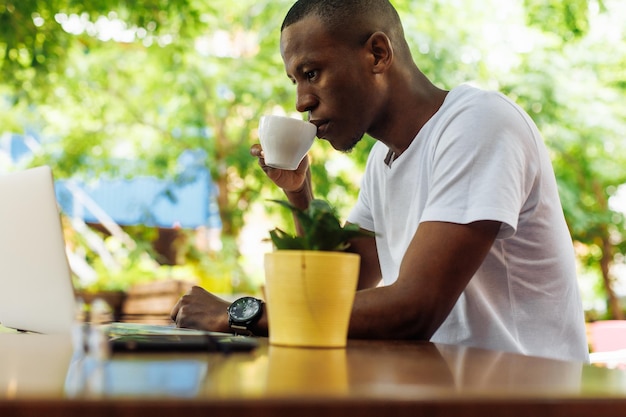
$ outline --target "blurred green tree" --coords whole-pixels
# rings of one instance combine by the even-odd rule
[[[618,1],[604,1],[590,2],[579,0],[569,2],[525,0],[528,8],[527,23],[541,32],[541,49],[528,55],[515,76],[510,78],[509,90],[520,96],[524,105],[534,111],[533,115],[542,128],[552,155],[564,209],[582,268],[581,274],[595,277],[596,286],[606,299],[607,318],[624,319],[624,311],[615,289],[618,283],[617,268],[624,265],[625,237],[624,208],[611,204],[611,200],[626,181],[626,150],[622,133],[626,127],[626,112],[620,103],[626,95],[626,43],[623,23],[626,18],[626,8]]]
[[[236,239],[253,204],[280,196],[278,190],[270,187],[247,150],[255,141],[258,116],[271,111],[294,112],[295,91],[284,74],[278,47],[280,22],[292,1],[158,0],[101,0],[86,2],[71,0],[6,0],[0,7],[0,121],[3,130],[23,131],[25,125],[38,126],[46,140],[36,162],[52,163],[57,176],[129,176],[139,174],[172,175],[179,154],[186,149],[203,149],[208,153],[207,164],[219,189],[219,205],[226,239]],[[614,266],[624,264],[624,217],[610,202],[625,180],[625,158],[622,134],[626,125],[623,101],[626,88],[625,11],[619,0],[577,0],[568,2],[532,0],[522,2],[438,0],[426,2],[395,0],[419,67],[439,85],[447,89],[466,81],[506,92],[528,110],[543,132],[552,155],[567,219],[585,273],[594,274],[607,298],[611,316],[620,318],[621,310],[614,289]],[[318,142],[311,151],[317,194],[328,198],[343,213],[354,202],[360,172],[373,139],[368,138],[348,156],[333,151],[325,142]]]

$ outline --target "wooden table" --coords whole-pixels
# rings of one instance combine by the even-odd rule
[[[253,352],[226,354],[215,353],[117,354],[108,359],[73,354],[72,343],[67,337],[25,334],[0,334],[0,416],[92,417],[107,416],[159,417],[282,416],[364,417],[375,416],[553,416],[626,416],[626,372],[598,367],[489,351],[421,342],[383,341],[350,341],[347,349],[299,349],[268,346],[266,339],[260,339],[260,347]]]

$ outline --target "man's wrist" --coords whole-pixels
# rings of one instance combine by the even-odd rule
[[[269,333],[268,329],[267,314],[267,309],[265,308],[262,316],[259,320],[259,321],[254,324],[250,327],[251,332],[256,336],[262,336],[267,337]]]
[[[313,199],[312,190],[309,183],[306,180],[302,187],[298,190],[292,191],[283,190],[287,198],[292,205],[301,209],[305,209],[308,208],[309,204]]]

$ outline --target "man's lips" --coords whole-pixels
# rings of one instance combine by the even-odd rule
[[[326,131],[328,125],[328,121],[326,120],[310,120],[309,122],[313,124],[317,127],[317,137],[322,139]]]

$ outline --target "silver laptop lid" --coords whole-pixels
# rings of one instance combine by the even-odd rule
[[[55,195],[52,172],[49,167],[45,166],[14,173],[0,175],[0,322],[3,326],[28,331],[44,333],[70,333],[75,314],[76,304],[70,270],[65,251],[65,246],[59,212]]]

